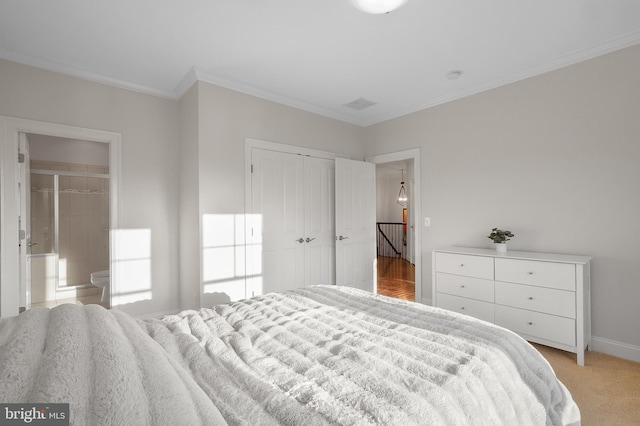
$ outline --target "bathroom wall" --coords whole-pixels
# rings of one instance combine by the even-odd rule
[[[59,201],[59,287],[90,284],[90,276],[92,272],[109,269],[109,179],[94,177],[60,176],[59,181],[60,190]],[[53,235],[52,202],[53,192],[48,192],[48,188],[52,188],[52,176],[32,174],[31,191],[32,203],[32,242],[39,243],[31,249],[33,254],[54,252]],[[91,165],[45,161],[31,161],[31,169],[104,174],[110,173],[108,167]],[[33,275],[32,287],[37,287],[36,274]]]

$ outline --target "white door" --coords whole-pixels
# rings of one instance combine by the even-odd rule
[[[375,164],[338,158],[336,162],[336,203],[335,207],[336,217],[336,284],[355,287],[375,293],[374,272],[374,263],[376,259],[375,223],[376,208]]]
[[[335,188],[335,162],[331,160],[312,157],[304,157],[304,213],[305,263],[304,267],[305,275],[304,285],[311,285],[322,284],[331,285],[335,284],[335,200],[334,192]]]
[[[304,249],[305,241],[303,216],[304,202],[303,171],[303,156],[253,148],[252,153],[251,195],[252,243],[254,253],[250,258],[252,263],[248,272],[253,276],[252,283],[247,289],[247,296],[283,291],[302,286],[304,281]]]
[[[18,213],[19,233],[19,284],[20,288],[19,295],[19,310],[30,309],[31,301],[31,282],[30,278],[31,264],[31,196],[30,173],[30,161],[28,141],[25,133],[20,133],[19,138],[19,156],[18,179],[18,191],[20,200]]]

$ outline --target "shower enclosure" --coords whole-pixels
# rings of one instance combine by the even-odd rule
[[[90,284],[90,276],[92,272],[109,269],[109,175],[108,167],[79,164],[72,164],[41,161],[31,161],[31,254],[30,258],[31,304],[36,306],[40,303],[45,305],[73,299],[82,303],[100,303],[101,289]],[[109,302],[102,302],[107,308]]]

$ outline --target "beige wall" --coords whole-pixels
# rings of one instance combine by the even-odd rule
[[[178,287],[178,187],[179,171],[178,106],[177,102],[61,75],[0,59],[0,115],[120,133],[122,138],[121,191],[119,195],[120,229],[149,229],[151,236],[151,265],[152,299],[121,306],[122,310],[135,314],[141,314],[173,310],[178,307],[179,294]]]
[[[199,206],[201,218],[206,215],[243,215],[245,210],[245,138],[249,138],[332,152],[349,156],[355,159],[363,159],[362,128],[349,124],[206,83],[198,83],[199,147]],[[224,293],[204,296],[202,300],[203,307],[226,299],[228,294]]]
[[[180,230],[180,308],[185,309],[194,309],[200,307],[201,257],[200,251],[201,243],[200,236],[201,230],[200,215],[199,170],[200,166],[199,141],[198,88],[196,83],[183,95],[179,102],[180,124],[180,196],[179,210]]]
[[[250,138],[332,152],[350,156],[355,159],[363,159],[362,131],[360,127],[293,108],[287,106],[206,83],[199,83],[200,151],[200,171],[201,185],[205,188],[224,181],[224,185],[218,185],[215,193],[201,191],[203,212],[233,213],[244,212],[244,172],[245,138]]]
[[[598,337],[640,347],[640,336],[635,325],[640,324],[640,274],[637,251],[640,223],[640,45],[579,64],[369,127],[365,130],[370,143],[366,155],[419,147],[422,154],[422,214],[432,220],[431,228],[422,227],[423,296],[431,295],[431,248],[448,245],[491,247],[486,237],[493,226],[511,229],[517,235],[510,243],[511,249],[592,255],[593,334]]]

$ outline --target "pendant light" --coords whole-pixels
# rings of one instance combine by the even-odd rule
[[[352,0],[356,8],[357,8],[366,13],[375,14],[385,14],[390,12],[398,8],[404,4],[407,0]]]
[[[407,207],[407,198],[406,191],[404,185],[405,184],[404,179],[404,171],[402,168],[402,178],[400,190],[399,192],[398,199],[397,203],[403,207]]]

